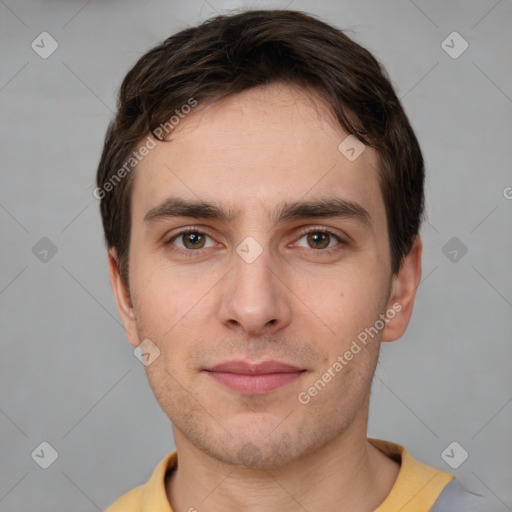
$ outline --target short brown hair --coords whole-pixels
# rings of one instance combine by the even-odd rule
[[[254,10],[241,13],[214,17],[196,27],[185,29],[167,39],[142,56],[126,76],[120,88],[116,114],[108,128],[97,173],[100,208],[107,247],[116,249],[121,276],[128,285],[128,255],[131,220],[130,198],[134,175],[125,164],[144,138],[157,132],[182,106],[193,100],[204,105],[259,85],[282,82],[315,90],[327,103],[338,121],[345,130],[376,150],[379,156],[379,180],[386,210],[392,271],[397,273],[404,256],[409,253],[422,221],[424,202],[424,162],[417,139],[384,70],[371,53],[352,40],[340,30],[302,12],[286,10]]]

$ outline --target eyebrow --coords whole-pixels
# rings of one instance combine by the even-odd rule
[[[285,221],[312,218],[347,218],[354,219],[367,227],[372,227],[371,216],[363,206],[355,202],[339,198],[321,198],[319,199],[279,203],[270,216],[276,224]],[[170,197],[148,211],[144,217],[144,223],[148,224],[160,220],[176,217],[190,217],[198,219],[207,219],[225,222],[233,221],[241,214],[240,210],[227,209],[220,205],[210,201],[200,200],[187,200],[175,197]]]

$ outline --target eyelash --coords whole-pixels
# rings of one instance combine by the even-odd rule
[[[174,234],[171,238],[164,242],[164,246],[170,246],[174,252],[178,253],[187,257],[194,257],[198,252],[200,255],[203,249],[193,250],[187,250],[174,246],[172,242],[177,239],[181,236],[192,233],[196,233],[208,236],[213,239],[209,234],[196,228],[186,228]]]
[[[333,231],[328,228],[317,228],[311,227],[301,232],[297,240],[298,241],[304,236],[311,233],[323,233],[332,236],[339,243],[336,246],[325,249],[320,249],[308,248],[319,256],[323,254],[329,254],[349,245],[347,241],[343,239]],[[209,234],[196,228],[186,228],[174,234],[171,238],[164,242],[164,246],[171,246],[173,251],[184,255],[188,257],[194,257],[194,253],[200,253],[205,249],[199,249],[195,250],[191,249],[186,250],[173,246],[173,241],[184,235],[195,233],[205,235],[213,239]],[[299,250],[308,250],[303,247],[299,247]]]
[[[320,228],[310,227],[301,232],[299,238],[298,236],[297,241],[306,235],[312,233],[320,233],[327,234],[335,239],[339,243],[336,246],[325,249],[319,249],[299,247],[299,249],[304,250],[311,250],[315,255],[319,256],[327,254],[331,254],[349,245],[347,241],[343,239],[337,234],[332,230],[328,228]]]

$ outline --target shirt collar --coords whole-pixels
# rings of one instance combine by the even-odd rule
[[[444,488],[454,477],[447,473],[440,471],[416,461],[403,446],[387,441],[368,438],[370,443],[389,457],[401,465],[397,480],[382,504],[374,512],[394,512],[398,510],[419,512],[430,510]],[[143,504],[142,511],[147,512],[173,512],[168,500],[165,486],[166,474],[177,466],[177,450],[169,454],[160,461],[144,488],[142,500]]]

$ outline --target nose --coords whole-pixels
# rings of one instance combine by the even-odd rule
[[[219,319],[222,324],[246,336],[259,336],[275,332],[289,324],[291,316],[291,309],[287,290],[276,264],[269,255],[268,250],[264,250],[253,262],[247,261],[236,253],[233,254],[233,268],[222,282],[220,307],[218,311]]]

